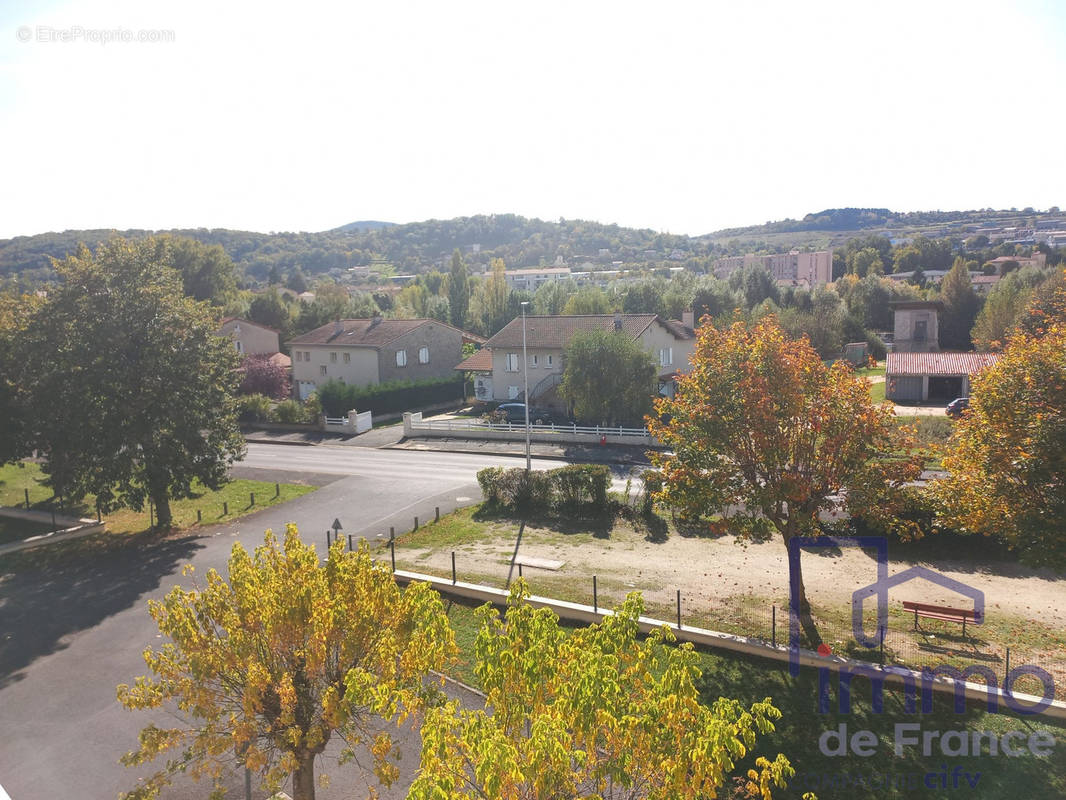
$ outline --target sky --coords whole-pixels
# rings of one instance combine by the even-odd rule
[[[880,2],[621,2],[466,2],[319,2],[81,1],[7,3],[0,6],[0,152],[3,158],[0,238],[66,229],[223,227],[259,231],[318,231],[365,219],[405,222],[476,214],[513,213],[544,219],[577,218],[692,235],[847,206],[916,210],[1066,206],[1066,4],[1056,0]]]

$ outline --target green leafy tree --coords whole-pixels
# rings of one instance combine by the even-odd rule
[[[551,316],[562,314],[569,297],[577,291],[577,284],[571,278],[564,281],[547,281],[536,289],[533,300],[533,314]]]
[[[981,308],[981,300],[973,289],[968,269],[976,264],[959,257],[941,283],[940,298],[944,305],[944,309],[939,328],[939,344],[943,350],[972,350],[971,331]]]
[[[476,675],[487,696],[486,709],[466,710],[453,703],[429,710],[422,728],[421,770],[408,795],[413,800],[448,798],[490,798],[502,800],[601,798],[607,800],[638,797],[683,800],[718,796],[742,760],[753,752],[760,738],[772,733],[780,714],[769,698],[745,708],[736,700],[720,698],[709,706],[700,702],[698,658],[690,643],[673,647],[671,631],[662,627],[641,640],[638,621],[644,605],[638,593],[631,594],[622,606],[600,623],[565,634],[551,609],[535,609],[527,603],[525,582],[519,581],[510,594],[505,620],[489,605],[477,611],[481,624],[476,643]],[[795,774],[785,755],[778,754],[772,761],[759,755],[741,779],[745,796],[767,800]]]
[[[572,405],[576,417],[591,424],[617,425],[638,423],[651,409],[656,390],[656,368],[651,358],[638,341],[625,332],[598,330],[580,331],[572,337],[566,348],[565,367],[559,393]]]
[[[645,281],[629,286],[625,292],[622,304],[623,312],[629,314],[646,314],[651,313],[666,316],[666,309],[663,294],[663,286],[653,281]]]
[[[900,488],[920,475],[921,459],[894,456],[909,450],[911,444],[894,420],[891,408],[872,404],[868,384],[841,361],[828,368],[806,340],[790,340],[772,315],[749,326],[741,320],[721,329],[711,324],[699,327],[691,372],[678,377],[676,396],[656,401],[656,417],[649,417],[649,429],[671,452],[651,454],[653,462],[663,472],[664,484],[657,496],[692,520],[711,513],[727,515],[720,527],[744,536],[776,530],[785,545],[798,536],[819,535],[819,515],[834,508],[834,497],[843,491],[850,513],[890,525],[902,496]],[[801,596],[800,616],[812,644],[819,643],[801,572],[791,576]]]
[[[974,346],[978,351],[989,352],[999,351],[1005,347],[1008,337],[1014,328],[1017,319],[1021,316],[1029,302],[1031,290],[1023,284],[1010,276],[997,283],[986,299],[982,308],[976,319],[971,335]]]
[[[195,481],[215,490],[227,481],[228,466],[243,453],[244,445],[236,421],[237,354],[229,340],[215,335],[219,322],[216,310],[183,294],[180,276],[170,263],[170,242],[149,239],[134,242],[114,238],[92,254],[85,247],[54,266],[61,281],[31,315],[15,349],[20,402],[30,416],[27,447],[43,454],[43,467],[56,491],[73,499],[93,492],[104,511],[125,505],[139,510],[149,498],[154,503],[160,527],[171,525],[169,498],[190,496]]]
[[[308,286],[306,277],[301,269],[297,268],[289,273],[287,284],[287,288],[299,294],[308,291]]]
[[[612,303],[604,291],[597,287],[583,287],[570,296],[565,305],[562,314],[567,315],[599,315],[612,313]]]
[[[873,248],[865,248],[849,255],[849,272],[863,278],[869,275],[884,275],[884,265],[879,252]]]
[[[447,280],[447,289],[449,304],[449,314],[451,325],[463,330],[467,321],[471,289],[468,269],[462,258],[460,251],[456,248],[452,255],[451,266]]]
[[[279,293],[275,288],[254,296],[249,305],[249,318],[253,321],[280,331],[284,337],[290,331],[291,321],[289,306],[282,299]]]
[[[225,305],[236,292],[237,278],[237,269],[230,257],[220,245],[208,245],[191,238],[165,235],[156,239],[159,247],[167,251],[169,262],[181,275],[184,293],[198,300],[207,300],[216,305]]]
[[[232,548],[227,579],[211,569],[204,588],[174,588],[163,601],[149,601],[149,612],[168,642],[160,650],[147,649],[143,657],[152,675],[118,687],[118,699],[128,710],[177,708],[180,724],[166,729],[150,724],[139,733],[140,746],[122,759],[129,766],[143,765],[172,750],[178,754],[126,796],[130,800],[153,798],[180,772],[214,780],[216,797],[223,797],[225,771],[235,761],[244,763],[272,793],[292,774],[294,800],[315,800],[315,761],[336,735],[345,741],[341,758],[353,758],[358,747],[370,749],[375,776],[387,786],[398,776],[388,732],[373,733],[373,719],[403,721],[438,695],[428,680],[430,670],[441,670],[456,654],[454,639],[439,596],[426,583],[414,583],[401,591],[388,568],[374,562],[365,541],[356,552],[345,552],[343,541],[333,545],[323,565],[313,547],[301,543],[296,527],[289,524],[281,547],[270,531],[252,556],[238,543]]]

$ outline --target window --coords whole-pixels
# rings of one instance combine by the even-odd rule
[[[396,367],[405,367],[407,363],[407,357],[406,350],[396,351]]]
[[[672,365],[672,348],[662,348],[659,354],[661,366],[668,366]]]
[[[299,362],[300,361],[302,360],[302,351],[295,351],[294,355],[295,357],[295,361]]]
[[[337,353],[335,352],[331,352],[330,355],[330,362],[332,363],[336,363],[337,361]]]
[[[420,347],[418,355],[418,360],[420,364],[428,364],[430,359],[429,347]]]
[[[530,356],[530,366],[534,368],[538,367],[538,354],[534,354]]]
[[[920,321],[915,321],[914,326],[914,341],[925,341],[927,336],[927,320],[922,320]]]
[[[309,351],[305,351],[304,354],[304,360],[309,362],[311,359],[311,354]]]
[[[343,359],[344,363],[350,363],[351,359],[351,355],[348,351],[343,354]]]
[[[236,351],[240,353],[244,353],[243,344],[241,341],[237,340],[235,343]]]
[[[506,364],[505,371],[512,372],[517,372],[519,368],[518,355],[517,353],[508,353],[506,356]]]
[[[552,354],[548,354],[547,356],[546,354],[546,366],[550,369],[553,365],[553,356]]]
[[[519,387],[513,385],[508,387],[508,399],[515,400],[519,395]]]
[[[324,376],[327,375],[327,366],[325,365],[320,365],[320,375]]]

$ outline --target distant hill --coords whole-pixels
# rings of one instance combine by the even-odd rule
[[[329,232],[353,232],[377,230],[397,225],[397,223],[369,220],[352,222],[334,229]]]
[[[931,237],[965,238],[982,226],[1024,227],[1054,219],[1056,226],[1066,228],[1066,218],[1057,211],[1039,212],[1032,209],[908,212],[874,208],[839,208],[808,214],[801,220],[788,219],[744,228],[733,228],[693,237],[580,220],[543,221],[510,214],[485,215],[399,224],[370,220],[353,222],[330,231],[267,234],[225,229],[180,229],[161,231],[221,245],[252,280],[263,280],[275,267],[284,274],[298,269],[310,276],[326,273],[341,275],[348,267],[373,265],[398,273],[418,273],[447,268],[452,252],[458,248],[475,271],[486,269],[493,258],[502,258],[509,268],[550,265],[560,258],[568,266],[602,268],[617,262],[630,266],[655,267],[681,265],[706,270],[720,255],[784,251],[794,247],[819,248],[841,245],[850,238],[874,233],[900,239],[919,234]],[[80,242],[94,247],[111,236],[142,237],[154,232],[142,230],[73,230],[0,240],[0,279],[18,276],[32,282],[51,278],[50,260],[74,251]]]

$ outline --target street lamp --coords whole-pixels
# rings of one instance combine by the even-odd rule
[[[523,355],[524,395],[525,420],[526,468],[527,474],[531,469],[529,407],[530,401],[528,390],[528,359],[526,349],[526,307],[529,305],[529,301],[524,301],[520,303],[522,311]]]

